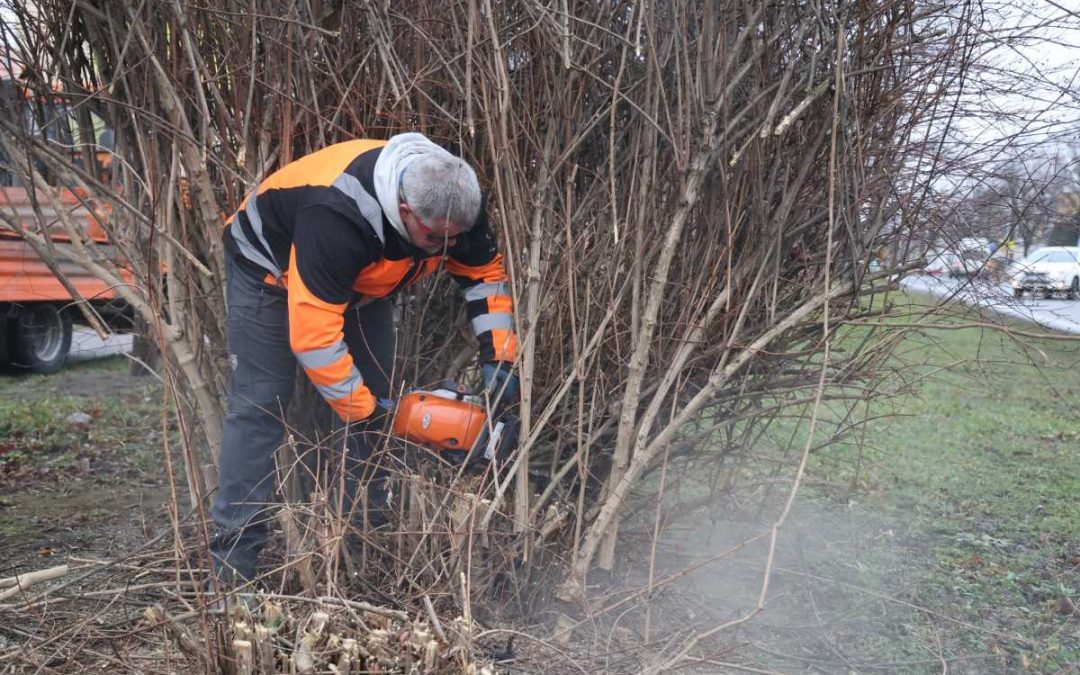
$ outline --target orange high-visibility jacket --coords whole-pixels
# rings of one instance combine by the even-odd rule
[[[363,419],[372,413],[375,403],[343,341],[344,312],[357,293],[369,298],[382,298],[433,273],[442,262],[462,288],[470,321],[480,343],[480,360],[514,361],[517,349],[508,279],[483,207],[477,222],[444,255],[427,253],[415,247],[392,227],[380,207],[373,181],[374,166],[386,141],[358,140],[336,144],[291,162],[264,180],[227,223],[224,238],[226,250],[246,268],[263,273],[267,282],[287,287],[291,348],[308,376],[335,411],[346,421]]]

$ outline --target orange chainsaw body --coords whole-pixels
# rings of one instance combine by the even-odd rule
[[[466,400],[449,392],[443,395],[429,391],[416,391],[403,395],[397,402],[392,429],[394,435],[436,451],[454,450],[469,451],[483,432],[488,418],[483,404]]]

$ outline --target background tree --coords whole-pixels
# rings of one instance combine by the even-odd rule
[[[1080,157],[1074,152],[1061,173],[1061,179],[1054,192],[1054,199],[1050,217],[1051,229],[1049,245],[1076,246],[1080,241]]]

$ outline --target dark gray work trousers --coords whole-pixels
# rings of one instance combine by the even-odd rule
[[[211,512],[217,531],[210,545],[217,566],[227,563],[226,572],[248,579],[253,578],[258,554],[266,543],[276,490],[274,454],[284,439],[284,416],[292,395],[297,363],[290,346],[287,298],[285,290],[265,283],[226,255],[227,336],[230,371],[227,393],[228,404],[219,459],[219,486]],[[366,385],[377,398],[388,398],[396,344],[392,305],[387,298],[351,307],[346,313],[344,331],[345,341]],[[364,442],[348,444],[353,455],[371,453]],[[368,459],[364,457],[351,457],[353,464]],[[354,484],[348,492],[356,493]]]

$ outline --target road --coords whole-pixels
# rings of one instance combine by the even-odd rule
[[[84,361],[129,352],[133,342],[133,336],[129,334],[119,335],[114,335],[104,342],[97,336],[95,332],[86,326],[76,325],[73,329],[71,349],[69,356],[69,362]]]
[[[1012,288],[1007,284],[993,284],[978,280],[971,281],[923,276],[913,276],[904,280],[901,285],[907,290],[927,293],[939,298],[953,297],[967,304],[1003,315],[1027,321],[1047,330],[1070,333],[1080,333],[1080,300],[1065,300],[1063,296],[1056,296],[1052,299],[1034,298],[1027,296],[1019,300],[1012,298]]]

